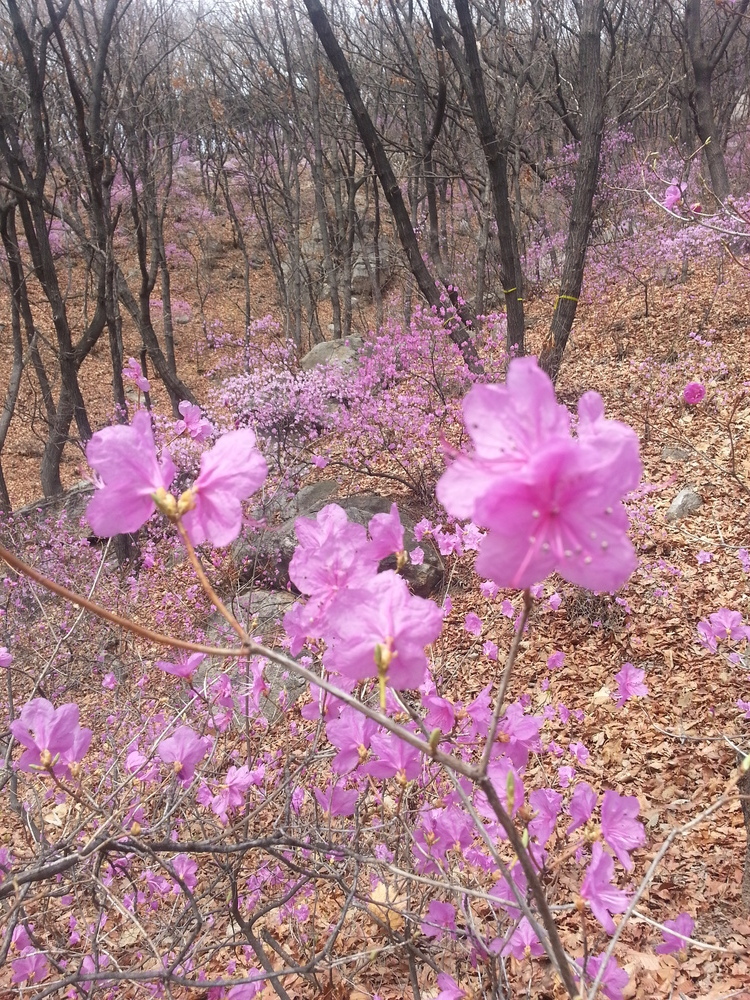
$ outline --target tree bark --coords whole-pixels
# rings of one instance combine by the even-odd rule
[[[312,24],[337,75],[345,97],[354,117],[358,131],[371,159],[392,212],[399,238],[408,260],[410,269],[424,298],[438,312],[443,306],[440,290],[425,263],[397,180],[383,145],[364,103],[346,58],[332,30],[326,13],[319,0],[304,0]],[[459,348],[467,366],[473,372],[479,374],[483,369],[465,321],[470,318],[459,304],[456,291],[452,288],[444,290],[454,305],[462,322],[448,331],[449,335]]]
[[[584,274],[587,246],[593,220],[593,203],[598,179],[604,115],[603,84],[600,60],[603,0],[582,0],[579,46],[579,104],[582,115],[580,130],[581,139],[571,211],[565,248],[560,290],[556,302],[548,338],[541,352],[539,363],[554,381],[557,377],[575,317]]]

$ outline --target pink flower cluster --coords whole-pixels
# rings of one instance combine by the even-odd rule
[[[602,398],[595,392],[587,392],[578,403],[577,437],[571,437],[569,410],[556,402],[553,384],[530,357],[512,360],[505,385],[476,385],[464,400],[464,422],[475,447],[472,454],[460,454],[438,482],[437,495],[448,512],[490,530],[479,544],[476,572],[503,587],[527,588],[555,572],[574,583],[596,592],[617,590],[635,569],[637,560],[628,536],[629,520],[621,500],[638,485],[641,473],[637,435],[628,425],[604,418]]]
[[[683,391],[683,398],[686,403],[690,405],[697,405],[705,398],[706,392],[705,386],[701,383],[697,382],[690,382],[685,387]]]
[[[389,514],[377,515],[370,520],[369,534],[363,526],[348,521],[345,510],[332,503],[321,510],[315,521],[299,518],[295,525],[299,543],[290,565],[290,577],[295,586],[309,598],[306,604],[296,604],[285,616],[284,623],[294,654],[298,653],[309,638],[323,639],[326,643],[325,666],[351,682],[371,677],[382,677],[389,686],[398,689],[418,687],[425,678],[427,663],[424,648],[439,635],[442,625],[442,614],[434,603],[411,594],[405,581],[395,571],[377,572],[379,561],[389,554],[403,550],[403,531],[395,503]]]
[[[200,474],[190,489],[183,493],[178,502],[167,493],[176,473],[175,466],[168,452],[158,461],[150,418],[147,412],[140,410],[135,414],[132,424],[107,427],[93,435],[86,449],[88,462],[99,478],[101,485],[88,505],[87,518],[94,532],[101,537],[136,531],[146,522],[158,505],[172,516],[179,515],[193,545],[209,541],[218,546],[228,545],[239,535],[242,523],[241,501],[257,491],[266,478],[267,466],[256,446],[255,434],[249,429],[241,429],[223,435],[213,447],[201,456]]]

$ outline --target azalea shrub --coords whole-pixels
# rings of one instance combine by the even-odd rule
[[[9,703],[11,741],[2,782],[14,797],[17,827],[0,852],[0,902],[6,908],[2,944],[14,986],[32,996],[115,997],[126,987],[146,996],[198,995],[218,1000],[321,995],[338,967],[373,954],[400,954],[415,975],[429,966],[441,1000],[468,997],[472,973],[499,990],[513,959],[540,985],[551,968],[561,993],[622,999],[629,980],[614,950],[654,872],[643,872],[646,833],[637,798],[582,781],[577,771],[591,751],[571,740],[564,765],[558,738],[577,720],[564,705],[535,709],[529,696],[508,699],[510,677],[542,586],[552,574],[594,591],[617,591],[636,568],[627,505],[642,476],[637,437],[629,426],[606,417],[600,395],[586,392],[573,418],[532,358],[511,360],[503,384],[474,384],[462,402],[466,450],[451,453],[436,492],[467,550],[475,549],[484,594],[508,589],[508,649],[492,680],[471,700],[459,701],[446,690],[451,651],[442,644],[446,605],[413,595],[399,571],[420,554],[406,550],[398,507],[359,526],[335,503],[296,523],[298,543],[288,574],[301,596],[284,615],[282,646],[266,648],[217,596],[195,547],[227,546],[242,530],[243,503],[263,490],[269,469],[253,430],[244,426],[218,433],[187,407],[179,433],[202,447],[195,479],[172,493],[177,468],[166,446],[158,450],[150,415],[139,408],[131,422],[95,433],[86,452],[98,486],[86,512],[91,529],[102,538],[137,530],[158,513],[176,527],[188,561],[231,639],[221,647],[207,631],[191,635],[157,632],[59,587],[57,592],[133,636],[138,644],[93,671],[106,695],[99,707],[84,693],[72,701],[63,683],[39,686],[18,663],[12,642],[0,648],[10,692],[32,692],[23,704]],[[743,621],[722,608],[697,627],[702,644],[732,643],[738,656],[749,636]],[[689,947],[693,918],[685,912],[668,919],[652,941],[662,955]],[[616,676],[618,707],[648,694],[644,672],[625,662]],[[56,587],[3,548],[3,559],[38,584]],[[483,623],[471,613],[465,631],[479,637]],[[147,643],[165,647],[156,659],[142,655]],[[563,652],[546,660],[551,671],[564,665]],[[497,645],[483,647],[489,664],[498,661]],[[397,569],[378,571],[389,555]]]

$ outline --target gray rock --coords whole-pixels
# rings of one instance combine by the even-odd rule
[[[693,487],[688,486],[681,490],[673,500],[664,518],[670,522],[686,517],[695,512],[703,505],[703,500]]]
[[[358,353],[362,346],[362,339],[353,335],[345,340],[338,340],[324,341],[314,346],[301,360],[300,364],[303,371],[308,371],[320,364],[335,364],[345,368],[355,369]]]
[[[661,456],[662,460],[679,461],[684,461],[690,459],[692,454],[689,450],[682,448],[670,446],[666,446],[662,449]]]

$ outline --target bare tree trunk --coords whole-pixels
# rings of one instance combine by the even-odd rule
[[[524,354],[524,318],[522,276],[520,269],[516,236],[508,185],[508,158],[506,145],[499,139],[490,114],[474,26],[467,0],[455,0],[464,45],[462,53],[439,0],[429,0],[430,11],[439,34],[464,84],[488,169],[498,231],[502,279],[507,311],[508,347],[518,355]]]
[[[565,248],[560,290],[555,307],[549,334],[539,358],[540,365],[553,379],[557,377],[576,313],[584,272],[587,247],[593,218],[593,202],[598,179],[604,115],[602,72],[600,63],[603,0],[582,0],[579,46],[579,102],[582,118],[580,128],[581,139],[571,211]]]
[[[356,123],[358,131],[372,161],[393,215],[399,238],[408,260],[411,271],[424,298],[438,311],[441,307],[441,293],[425,263],[397,180],[381,140],[368,113],[346,58],[332,31],[327,15],[319,0],[304,0],[312,24],[338,77],[339,81]],[[469,370],[481,374],[482,366],[467,327],[464,322],[449,331],[449,336],[458,346]],[[462,320],[472,319],[459,304],[457,291],[452,287],[445,290]]]

